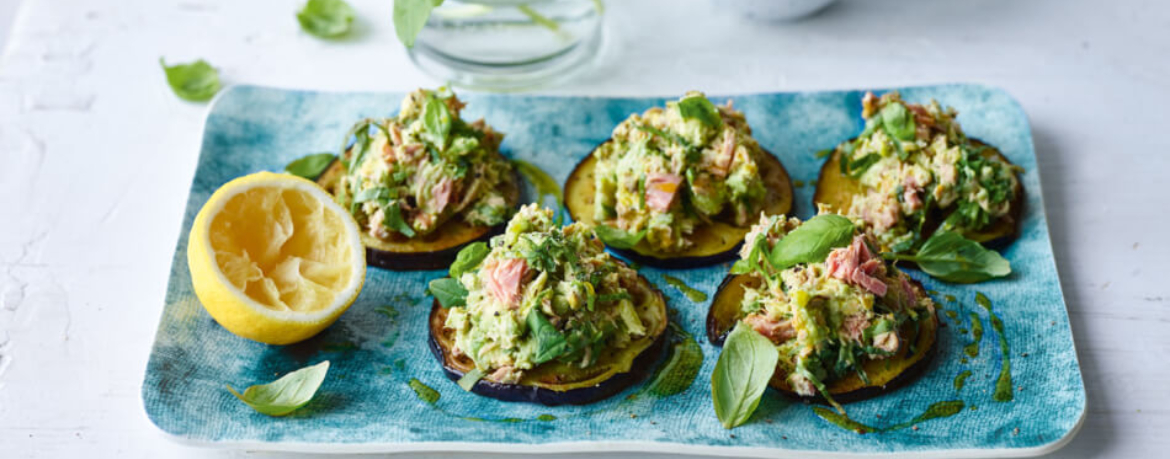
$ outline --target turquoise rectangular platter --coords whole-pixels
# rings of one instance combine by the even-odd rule
[[[949,285],[912,272],[934,291],[943,321],[937,355],[921,379],[880,397],[846,406],[851,417],[882,427],[911,419],[935,401],[963,400],[969,408],[952,417],[921,422],[917,428],[861,436],[817,418],[809,405],[790,402],[769,391],[747,425],[725,431],[714,414],[710,398],[710,376],[720,350],[702,338],[708,302],[693,302],[662,279],[668,273],[711,296],[727,272],[728,264],[672,272],[643,267],[641,271],[665,292],[681,326],[697,337],[705,358],[697,378],[687,390],[669,397],[647,395],[639,384],[610,399],[587,406],[550,407],[497,401],[462,391],[446,378],[427,348],[425,324],[431,301],[424,293],[425,284],[443,272],[393,272],[370,267],[363,292],[348,312],[335,324],[309,341],[287,346],[270,346],[235,337],[212,320],[194,295],[186,261],[187,235],[195,214],[215,189],[235,177],[263,170],[280,171],[286,163],[305,154],[337,150],[343,134],[357,119],[393,115],[403,93],[337,93],[236,86],[219,95],[207,116],[201,152],[173,262],[164,307],[141,392],[148,417],[163,431],[184,442],[253,449],[325,452],[470,451],[479,452],[574,452],[635,451],[769,457],[939,456],[952,457],[1025,456],[1051,452],[1071,439],[1085,415],[1085,392],[1051,248],[1029,123],[1019,104],[1002,90],[979,85],[950,85],[898,88],[907,100],[955,106],[966,133],[998,147],[1022,168],[1027,201],[1020,238],[1003,252],[1015,271],[1009,278],[977,285]],[[505,155],[534,163],[562,183],[574,165],[629,115],[664,103],[664,98],[605,98],[466,94],[465,119],[483,118],[507,135],[502,146]],[[781,160],[795,180],[814,181],[821,163],[815,153],[857,135],[864,124],[859,115],[862,90],[738,95],[730,97],[745,114],[759,143]],[[288,417],[274,418],[259,414],[234,398],[224,386],[246,387],[323,360],[333,363],[327,379],[310,405]],[[1015,394],[1012,402],[994,402],[991,395],[1002,364],[998,336],[988,325],[988,313],[974,303],[976,291],[986,293],[1004,324]],[[977,357],[962,361],[973,313],[987,328]],[[814,214],[811,184],[797,188],[795,213],[804,219]],[[442,394],[434,405],[421,401],[407,384],[414,377]],[[953,379],[967,369],[973,374],[958,391]]]

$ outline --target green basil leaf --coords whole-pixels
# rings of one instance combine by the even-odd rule
[[[449,269],[450,276],[455,279],[459,279],[464,273],[473,269],[481,263],[490,253],[490,249],[485,242],[479,241],[468,245],[461,249],[456,258]]]
[[[470,392],[475,384],[485,376],[484,372],[478,368],[473,368],[473,369],[464,374],[457,382],[460,387],[466,391]]]
[[[647,230],[643,230],[636,233],[632,233],[606,225],[597,225],[594,229],[595,234],[605,243],[613,248],[622,249],[630,249],[636,246],[645,236]]]
[[[397,201],[389,201],[383,208],[384,217],[383,222],[383,226],[388,229],[396,231],[409,238],[414,237],[416,233],[410,225],[403,218],[400,207]]]
[[[167,81],[173,92],[179,97],[185,100],[199,102],[210,100],[220,89],[220,83],[218,71],[202,59],[192,63],[167,66],[161,57],[159,63],[164,70]]]
[[[440,304],[444,308],[458,307],[466,305],[466,298],[469,293],[459,280],[448,277],[433,280],[429,282],[427,290]]]
[[[375,187],[361,190],[353,196],[353,203],[361,203],[373,201],[383,201],[390,198],[390,189],[383,187]],[[386,226],[389,228],[394,229],[392,226]]]
[[[772,342],[740,321],[728,336],[716,364],[711,381],[712,397],[716,414],[725,428],[729,429],[745,423],[757,407],[760,399],[777,366],[779,354]]]
[[[878,153],[872,153],[860,158],[848,161],[848,167],[847,165],[848,174],[852,179],[860,178],[863,173],[883,158]]]
[[[826,214],[816,216],[808,220],[785,236],[773,247],[769,260],[776,269],[783,270],[800,263],[815,263],[823,261],[832,249],[848,245],[853,237],[854,226],[849,219],[835,214]]]
[[[916,135],[916,126],[912,114],[902,103],[892,102],[883,107],[879,114],[882,126],[890,136],[898,140],[907,141],[914,140]]]
[[[284,170],[290,174],[311,180],[317,179],[337,158],[336,154],[328,153],[318,153],[304,156],[293,161],[286,165]]]
[[[393,20],[397,37],[408,49],[413,46],[418,35],[424,27],[433,9],[442,4],[443,0],[394,0],[393,11]]]
[[[437,97],[433,94],[429,94],[423,110],[423,120],[425,132],[425,136],[429,142],[441,151],[445,150],[446,144],[452,125],[451,115],[447,105],[444,100]]]
[[[747,259],[740,259],[735,262],[730,269],[730,273],[736,275],[747,274],[753,271],[752,263]]]
[[[257,411],[270,416],[284,416],[300,408],[309,403],[324,380],[329,368],[329,361],[324,361],[320,363],[291,372],[268,384],[250,386],[241,394],[227,384],[227,389],[236,397]]]
[[[297,15],[297,19],[302,29],[311,34],[323,38],[336,38],[348,33],[355,18],[355,11],[349,4],[342,0],[309,0]]]
[[[939,230],[927,240],[915,255],[883,254],[886,258],[913,261],[917,263],[920,269],[933,277],[944,281],[956,283],[976,283],[1009,275],[1011,271],[1010,263],[997,252],[985,248],[977,242],[968,239],[955,232]]]
[[[678,105],[681,116],[686,119],[695,119],[707,126],[713,128],[721,127],[722,119],[718,110],[705,96],[697,95],[691,95],[683,98],[679,100]]]
[[[568,344],[565,338],[548,320],[538,307],[533,307],[526,317],[526,322],[532,337],[536,344],[536,348],[532,362],[538,365],[554,359],[563,354],[568,348]]]

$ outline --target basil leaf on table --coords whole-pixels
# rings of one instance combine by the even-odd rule
[[[686,119],[696,119],[706,126],[713,128],[718,128],[722,123],[722,119],[717,108],[705,96],[697,95],[683,97],[678,103],[681,116]]]
[[[210,100],[220,89],[220,83],[218,71],[205,61],[201,59],[192,63],[167,66],[163,58],[160,58],[160,64],[164,71],[168,84],[176,95],[185,100],[199,102]]]
[[[835,214],[825,214],[816,216],[808,220],[787,234],[775,244],[769,257],[771,263],[777,270],[783,270],[800,263],[814,263],[823,261],[832,249],[848,245],[853,237],[854,226],[849,219]]]
[[[997,252],[985,248],[977,242],[970,240],[955,232],[941,230],[936,232],[923,245],[915,255],[908,255],[888,253],[882,255],[889,259],[911,261],[916,262],[921,270],[940,280],[956,283],[976,283],[1009,275],[1011,271],[1010,263]]]
[[[533,363],[538,365],[558,357],[564,353],[568,346],[566,339],[548,320],[538,307],[532,307],[526,318],[526,323],[537,347],[533,359]]]
[[[433,94],[429,94],[426,101],[423,109],[424,137],[434,146],[441,151],[445,150],[448,137],[450,133],[452,123],[451,116],[446,102]]]
[[[459,279],[464,273],[469,271],[479,265],[490,253],[490,249],[485,242],[479,241],[468,245],[459,251],[455,260],[449,268],[449,273],[452,279]]]
[[[469,293],[459,280],[448,277],[445,278],[435,279],[429,282],[427,291],[440,303],[441,307],[446,308],[466,306],[466,298]]]
[[[712,397],[716,414],[725,428],[730,429],[746,422],[757,407],[760,399],[774,372],[780,355],[772,342],[740,321],[727,338],[712,375]]]
[[[313,397],[324,380],[330,365],[329,361],[324,361],[320,363],[291,372],[268,384],[250,386],[242,394],[236,391],[231,385],[227,385],[227,389],[236,397],[258,412],[271,416],[284,416],[306,405]]]
[[[441,5],[444,0],[394,0],[393,9],[393,20],[396,34],[402,44],[409,48],[413,47],[415,40],[425,25],[433,9]]]
[[[896,140],[907,141],[914,140],[916,135],[916,126],[911,112],[903,104],[894,102],[886,105],[879,113],[881,119],[881,123],[887,133]]]
[[[318,153],[304,156],[293,161],[286,165],[284,170],[290,174],[311,180],[315,180],[336,160],[337,156],[331,153]]]
[[[646,230],[633,233],[606,225],[597,225],[594,229],[595,234],[604,242],[609,246],[620,249],[630,249],[636,246],[645,236]]]
[[[355,18],[355,11],[349,4],[342,0],[309,0],[297,15],[297,19],[302,29],[311,34],[323,38],[336,38],[348,33]]]

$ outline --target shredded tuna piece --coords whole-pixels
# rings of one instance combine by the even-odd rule
[[[900,279],[900,284],[903,290],[905,302],[904,307],[909,308],[913,308],[918,303],[917,292],[913,286],[904,275]]]
[[[799,374],[793,373],[788,376],[788,382],[790,386],[798,395],[805,396],[811,396],[816,395],[816,388],[810,380]]]
[[[873,346],[877,348],[894,354],[899,349],[900,341],[896,333],[892,331],[879,334],[874,338]]]
[[[922,202],[919,196],[920,186],[917,182],[917,180],[913,174],[910,174],[906,176],[903,186],[903,200],[907,205],[911,212],[916,211],[922,207]]]
[[[796,332],[789,320],[780,321],[758,313],[754,313],[745,317],[744,321],[749,325],[757,332],[777,344],[790,340],[796,336]]]
[[[862,335],[865,329],[869,327],[869,321],[865,314],[860,314],[846,316],[841,326],[840,332],[843,337],[857,342],[861,342]]]
[[[497,300],[513,309],[519,306],[521,282],[528,270],[526,263],[523,259],[510,258],[485,267],[487,271],[486,287]]]
[[[513,377],[513,372],[514,368],[511,366],[505,366],[499,368],[493,372],[488,376],[488,379],[498,382],[509,382],[517,379]]]
[[[728,174],[731,165],[733,161],[736,148],[736,141],[735,131],[730,129],[725,131],[724,140],[713,164],[712,173],[719,177],[724,177]]]
[[[454,185],[453,180],[444,176],[440,181],[433,191],[431,202],[431,210],[437,213],[443,211],[450,202]]]
[[[662,212],[667,211],[673,201],[683,177],[673,174],[665,174],[657,173],[648,175],[645,182],[646,204],[651,208],[657,211]]]
[[[885,297],[888,287],[879,277],[885,274],[885,267],[881,260],[874,257],[865,243],[863,237],[859,235],[854,238],[850,246],[836,249],[829,254],[826,260],[826,269],[830,276],[837,278],[849,283],[860,286],[877,295]]]

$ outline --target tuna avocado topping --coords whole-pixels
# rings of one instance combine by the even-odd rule
[[[505,233],[493,238],[489,247],[482,244],[468,246],[451,268],[459,288],[466,291],[464,304],[448,308],[444,326],[455,334],[451,353],[470,357],[478,376],[494,382],[523,384],[525,374],[543,365],[557,363],[579,368],[589,368],[605,357],[635,344],[643,348],[661,333],[665,324],[665,308],[658,293],[633,270],[604,251],[604,246],[589,227],[577,222],[560,228],[553,224],[551,210],[529,205],[522,208],[509,222]]]
[[[724,106],[715,106],[701,92],[690,92],[683,98],[629,117],[614,129],[611,139],[593,152],[597,160],[595,179],[594,220],[611,228],[609,233],[623,232],[626,246],[644,240],[657,252],[677,252],[690,247],[693,242],[688,239],[697,226],[713,221],[723,221],[744,227],[764,206],[766,191],[758,163],[766,153],[753,138],[743,113],[732,108],[730,101]]]
[[[356,139],[342,158],[345,171],[334,191],[339,202],[349,208],[361,227],[374,238],[385,241],[412,238],[434,232],[449,220],[459,219],[473,226],[491,226],[505,222],[515,205],[503,191],[514,178],[511,165],[498,151],[504,134],[495,131],[481,119],[468,124],[459,116],[464,104],[455,95],[442,89],[435,91],[421,89],[411,93],[403,100],[399,113],[393,118],[363,120],[354,127],[347,139]]]
[[[838,379],[855,374],[868,385],[864,363],[898,355],[908,345],[912,350],[917,338],[906,334],[904,330],[918,330],[917,324],[934,321],[934,303],[912,279],[879,256],[871,240],[855,231],[846,219],[832,214],[818,216],[802,224],[795,218],[763,217],[748,235],[735,271],[750,276],[752,281],[744,283],[738,319],[772,342],[779,352],[778,369],[788,388],[800,396],[821,395],[832,403],[827,386]]]
[[[847,216],[859,225],[885,249],[900,252],[916,248],[925,239],[924,228],[932,215],[941,212],[947,214],[941,229],[967,234],[982,230],[1001,218],[1010,218],[1017,195],[1021,189],[1016,174],[1021,170],[993,152],[993,148],[966,137],[956,119],[957,113],[953,108],[943,109],[936,100],[925,106],[904,102],[896,91],[879,97],[867,92],[862,102],[866,127],[859,137],[838,146],[841,173],[858,181],[863,190],[846,208],[832,210]]]

